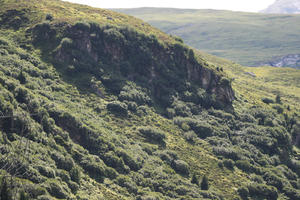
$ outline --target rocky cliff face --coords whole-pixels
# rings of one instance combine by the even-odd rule
[[[267,62],[262,62],[257,65],[265,65],[277,67],[291,67],[300,69],[300,54],[292,54],[281,57],[278,57],[271,60]]]
[[[201,63],[196,59],[193,51],[180,43],[172,44],[163,44],[154,36],[149,37],[131,30],[126,27],[122,28],[110,27],[101,27],[96,24],[80,23],[73,25],[66,25],[64,35],[54,53],[55,62],[70,66],[75,73],[79,73],[83,71],[89,71],[98,79],[110,90],[115,93],[120,93],[124,84],[124,80],[128,80],[148,90],[148,95],[153,97],[162,104],[169,104],[171,99],[176,96],[180,96],[185,90],[197,94],[197,88],[203,88],[209,96],[214,96],[215,100],[218,104],[223,106],[230,105],[234,98],[234,94],[229,81],[224,76],[209,68],[206,63]],[[51,28],[35,31],[45,39],[44,35],[48,35]]]
[[[266,9],[260,12],[269,13],[273,13],[290,14],[296,14],[300,13],[300,1],[298,0],[278,0],[273,4],[271,5]]]

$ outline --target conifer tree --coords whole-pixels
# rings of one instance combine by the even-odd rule
[[[277,95],[275,101],[276,99],[276,103],[281,104],[281,99],[280,95]]]
[[[201,185],[201,189],[204,190],[208,190],[209,188],[208,179],[206,175],[204,175],[202,179]]]

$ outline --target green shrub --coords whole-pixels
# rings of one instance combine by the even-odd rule
[[[63,169],[69,171],[73,168],[74,164],[74,162],[72,158],[67,156],[68,157],[66,157],[61,154],[57,153],[53,153],[51,157],[55,161],[58,168]]]
[[[53,20],[53,16],[52,15],[48,13],[45,18],[46,20],[51,21]]]
[[[237,160],[241,158],[241,154],[240,151],[237,150],[230,147],[215,147],[214,146],[213,151],[216,155],[222,156],[226,158],[232,159],[233,160]]]
[[[271,185],[275,187],[279,190],[283,190],[282,189],[284,185],[282,178],[281,178],[275,174],[271,172],[266,172],[263,176],[264,179],[268,185]]]
[[[124,101],[124,100],[136,102],[138,105],[149,104],[151,103],[151,99],[150,98],[141,88],[136,86],[133,84],[129,85],[127,85],[122,88],[122,90],[119,95],[119,99],[122,101]]]
[[[175,109],[171,108],[167,108],[166,111],[166,113],[169,119],[170,118],[171,119],[176,116],[176,112]]]
[[[223,159],[223,165],[227,168],[231,170],[235,169],[234,168],[234,161],[233,161],[229,159],[225,159],[224,161]]]
[[[131,170],[137,171],[142,167],[141,164],[142,163],[140,163],[135,160],[123,150],[118,150],[117,153],[118,156],[122,158],[125,163],[125,164],[129,166]]]
[[[75,28],[82,31],[89,31],[91,27],[89,23],[85,22],[76,22],[74,26],[74,28]]]
[[[102,158],[105,163],[106,164],[111,167],[116,169],[118,172],[123,173],[127,173],[129,170],[125,165],[123,160],[117,156],[115,154],[113,151],[108,151],[110,152],[105,153],[103,157]]]
[[[238,194],[240,195],[243,200],[247,200],[249,195],[249,191],[247,187],[242,187],[238,189]]]
[[[224,168],[224,164],[223,161],[218,161],[218,167],[222,169]]]
[[[261,176],[253,174],[252,176],[251,174],[251,181],[254,182],[261,184],[265,183],[264,182],[263,178]]]
[[[171,35],[171,37],[173,37],[176,41],[180,43],[184,43],[183,39],[175,35]]]
[[[200,121],[195,124],[196,125],[191,126],[192,129],[198,136],[199,137],[203,139],[204,139],[213,135],[213,129],[211,125],[205,122],[200,122]]]
[[[188,189],[184,186],[179,186],[175,188],[175,191],[177,194],[182,196],[187,194],[188,193]]]
[[[187,106],[185,102],[177,100],[176,102],[175,100],[172,104],[172,106],[175,111],[177,116],[181,116],[185,117],[193,115],[192,114],[190,108]]]
[[[172,166],[175,171],[183,175],[189,175],[189,168],[188,164],[184,161],[180,160],[175,160],[174,162],[173,160]]]
[[[295,200],[293,199],[297,200],[295,199],[300,199],[300,191],[295,189],[291,187],[287,187],[289,186],[285,187],[284,186],[283,190],[287,197],[290,197],[288,198]]]
[[[47,192],[47,191],[44,187],[37,185],[39,186],[30,185],[30,186],[26,188],[26,192],[31,195],[29,196],[33,199],[40,199],[38,198],[37,197],[45,195]]]
[[[81,165],[86,171],[89,175],[97,181],[101,183],[103,182],[105,176],[107,175],[106,172],[105,166],[103,162],[98,162],[92,158],[88,157],[87,157],[81,161]]]
[[[256,121],[254,117],[250,114],[246,113],[244,113],[239,116],[239,117],[241,121],[250,123],[254,123]]]
[[[187,141],[191,143],[195,142],[195,140],[197,137],[197,135],[193,132],[195,131],[189,131],[184,133],[184,137]]]
[[[282,114],[284,110],[284,108],[280,105],[275,105],[271,107],[276,110],[278,114]]]
[[[209,189],[209,185],[207,176],[205,175],[204,175],[201,182],[200,187],[201,185],[201,190],[208,190]]]
[[[269,98],[262,98],[262,101],[267,104],[271,104],[275,102],[271,99]]]
[[[50,194],[55,197],[59,199],[66,199],[68,196],[61,186],[55,182],[51,182],[50,181],[49,186],[47,189]]]
[[[158,153],[158,156],[164,161],[170,165],[174,162],[173,161],[178,159],[178,157],[176,153],[176,152],[168,150],[164,150],[164,151]],[[154,154],[157,155],[157,153]]]
[[[61,180],[65,182],[69,182],[71,180],[70,176],[68,172],[64,170],[56,170],[56,175],[61,178]]]
[[[40,174],[49,178],[54,178],[55,176],[55,172],[52,168],[43,166],[38,166],[38,170],[40,173]]]
[[[121,186],[126,188],[130,193],[137,193],[137,189],[138,190],[136,185],[128,176],[120,175],[116,178],[116,180],[117,184]]]
[[[71,169],[70,174],[71,180],[79,184],[80,183],[81,175],[80,169],[77,167],[75,166]]]
[[[197,176],[194,174],[193,175],[191,181],[191,183],[198,185],[199,185],[199,181]]]
[[[277,104],[281,104],[282,102],[281,103],[281,99],[280,95],[276,95],[276,96],[275,100]]]
[[[29,90],[23,87],[19,87],[15,89],[15,96],[16,100],[20,103],[28,103],[30,99],[30,94]]]
[[[285,176],[285,177],[289,179],[290,180],[295,180],[296,182],[297,178],[297,174],[295,173],[285,165],[280,165],[275,168],[279,169]]]
[[[222,77],[220,81],[220,84],[223,86],[230,86],[230,79],[226,78],[227,77]]]
[[[240,169],[246,172],[252,172],[254,171],[253,167],[248,160],[239,160],[235,162],[235,165]]]
[[[118,173],[117,172],[114,168],[108,167],[106,167],[104,173],[105,176],[111,179],[115,179],[116,178]]]
[[[300,147],[300,140],[297,141],[296,139],[298,136],[300,132],[300,122],[294,122],[296,123],[292,125],[291,134],[295,142],[295,145],[299,147]]]
[[[110,29],[106,29],[103,31],[104,35],[106,41],[115,42],[117,42],[119,46],[121,44],[125,41],[125,39],[124,35],[115,28],[108,28]]]
[[[127,116],[128,112],[128,108],[126,104],[118,101],[113,101],[115,102],[112,102],[108,104],[107,103],[107,108],[110,112],[124,116]]]
[[[298,178],[300,175],[300,161],[293,159],[288,163],[288,165],[296,174],[297,172]]]
[[[193,49],[189,49],[188,52],[188,58],[190,62],[195,63],[197,62],[195,56],[194,50]]]
[[[20,82],[21,84],[25,84],[27,81],[27,79],[25,73],[24,74],[23,70],[21,70],[17,78]]]
[[[54,135],[54,139],[57,144],[63,146],[67,146],[67,141],[59,135],[56,135],[55,137]]]
[[[137,112],[138,105],[134,102],[123,102],[127,104],[128,110],[130,110],[130,111],[135,113],[136,112]]]
[[[278,198],[278,193],[276,188],[272,186],[270,186],[263,184],[252,183],[248,185],[249,194],[251,197],[266,198],[268,200],[274,200]]]
[[[150,127],[143,127],[145,128],[141,128],[140,127],[139,132],[148,139],[152,141],[153,141],[163,144],[165,143],[164,140],[166,137],[165,133],[161,130],[156,128]]]
[[[68,186],[71,190],[73,194],[76,194],[79,188],[79,186],[76,182],[70,181],[68,181]]]
[[[45,132],[49,133],[54,129],[55,125],[55,121],[51,118],[50,118],[47,116],[43,116],[41,120],[42,125]]]
[[[47,21],[36,25],[33,29],[34,44],[42,44],[43,41],[45,45],[45,42],[53,40],[55,37],[56,33],[55,29],[53,29],[49,23]]]

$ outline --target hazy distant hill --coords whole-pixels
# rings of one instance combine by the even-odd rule
[[[300,0],[277,0],[276,2],[271,5],[266,9],[261,12],[265,13],[274,13],[291,14],[299,14],[300,12]]]
[[[278,66],[282,66],[299,67],[299,60],[295,59],[300,52],[300,38],[298,34],[300,31],[300,15],[286,15],[238,12],[215,10],[174,9],[170,8],[138,8],[136,9],[122,9],[118,11],[135,16],[144,20],[170,34],[176,35],[183,38],[186,43],[196,48],[217,56],[232,60],[241,64],[251,66],[255,66],[263,64]],[[296,55],[291,59],[286,59],[288,55]]]

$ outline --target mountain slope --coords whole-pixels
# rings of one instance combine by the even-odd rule
[[[276,0],[274,3],[264,10],[260,12],[267,13],[273,13],[290,14],[299,14],[300,12],[300,1],[298,0]]]
[[[299,55],[299,45],[300,41],[298,35],[296,34],[299,30],[300,16],[296,15],[275,15],[256,13],[249,13],[213,10],[174,9],[168,8],[138,8],[136,9],[121,9],[117,11],[131,15],[144,20],[167,33],[181,37],[187,44],[211,54],[232,60],[243,65],[252,66],[265,65],[263,64],[273,65],[274,60],[276,64],[284,57],[288,55]],[[287,66],[299,68],[299,58],[291,62]],[[287,62],[283,62],[280,66],[285,66]]]
[[[194,199],[232,199],[236,198],[263,199],[289,198],[294,199],[299,197],[299,172],[298,129],[298,102],[286,108],[292,98],[286,93],[282,94],[282,102],[265,104],[259,99],[270,92],[253,97],[260,102],[252,101],[252,94],[242,96],[243,88],[247,91],[248,84],[237,86],[231,72],[242,70],[240,66],[233,66],[230,62],[195,51],[181,43],[179,39],[167,35],[141,21],[118,13],[52,0],[43,1],[41,5],[34,0],[14,1],[1,1],[0,15],[3,20],[0,27],[0,169],[0,198],[13,199]],[[233,92],[231,82],[235,88],[237,95]],[[268,98],[274,97],[271,93]]]

